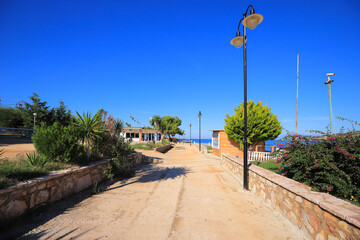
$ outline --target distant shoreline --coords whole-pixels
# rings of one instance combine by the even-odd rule
[[[211,145],[212,139],[201,139],[201,144],[204,145],[202,144],[208,145],[210,143]],[[199,143],[199,139],[191,139],[192,144],[193,143],[196,142],[194,143]],[[184,141],[189,141],[189,139],[180,139],[180,141],[186,140]]]

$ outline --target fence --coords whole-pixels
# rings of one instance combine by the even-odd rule
[[[11,128],[0,128],[0,137],[17,138],[31,138],[31,136],[34,132],[34,130],[33,129],[29,129]]]
[[[248,151],[248,160],[251,161],[265,162],[266,161],[272,160],[273,158],[270,154],[270,152],[260,152],[252,151]]]

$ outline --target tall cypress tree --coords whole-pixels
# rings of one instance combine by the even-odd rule
[[[36,124],[43,122],[48,123],[51,118],[52,113],[50,111],[46,101],[41,101],[38,94],[33,92],[33,96],[30,97],[31,103],[24,102],[24,105],[22,104],[19,105],[18,109],[21,111],[24,123],[24,127],[27,128],[33,128],[34,124],[34,115],[32,114],[36,113]]]
[[[248,116],[247,125],[247,135],[248,145],[254,144],[255,146],[258,142],[269,140],[273,140],[281,134],[282,130],[282,126],[278,120],[277,116],[271,113],[271,109],[266,105],[264,106],[260,101],[256,105],[254,101],[250,100],[247,105],[248,107],[247,112]],[[243,150],[244,132],[244,102],[238,106],[234,108],[235,114],[230,116],[227,112],[225,122],[225,132],[227,133],[228,137],[239,143]]]

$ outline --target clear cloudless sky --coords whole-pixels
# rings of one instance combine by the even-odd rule
[[[253,4],[256,11],[264,16],[264,20],[256,29],[247,31],[248,63],[248,98],[268,105],[278,117],[285,129],[295,132],[296,106],[296,54],[300,53],[299,108],[299,133],[305,133],[311,129],[324,130],[329,123],[329,108],[326,72],[335,72],[332,85],[333,115],[360,121],[360,0],[276,1],[210,1],[189,0],[177,1],[162,0],[156,1],[139,0],[69,1],[18,1],[0,0],[0,95],[3,105],[22,100],[28,101],[34,91],[53,108],[61,98],[72,112],[95,111],[101,108],[126,122],[132,123],[129,116],[133,116],[146,126],[152,114],[178,116],[184,121],[182,127],[185,131],[185,137],[189,137],[189,124],[192,124],[192,138],[198,138],[198,111],[202,110],[202,138],[211,138],[211,129],[223,129],[225,113],[234,114],[234,107],[243,101],[243,50],[230,46],[230,41],[235,35],[239,20],[249,4]],[[335,118],[333,130],[338,131],[342,125],[349,126]]]

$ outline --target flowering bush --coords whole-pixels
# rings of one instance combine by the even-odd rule
[[[327,192],[335,196],[355,202],[359,201],[360,193],[360,132],[350,131],[347,133],[342,133],[334,135],[327,135],[320,137],[297,135],[288,134],[284,139],[287,143],[278,145],[280,149],[276,154],[280,174],[310,186],[316,191]]]

